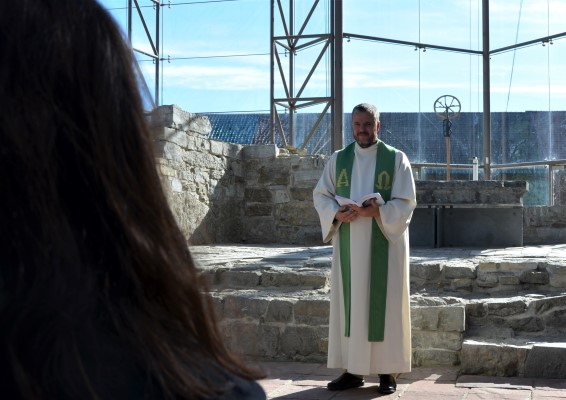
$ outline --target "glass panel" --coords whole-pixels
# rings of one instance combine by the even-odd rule
[[[405,41],[466,49],[478,49],[481,41],[481,1],[475,0],[455,2],[450,0],[437,0],[433,2],[422,2],[418,0],[407,0],[402,2],[394,0],[385,0],[377,2],[369,2],[365,0],[349,0],[344,2],[344,32],[374,37],[378,37]]]
[[[553,175],[554,197],[554,204],[557,205],[566,206],[566,166],[558,166],[553,168]]]
[[[426,167],[421,169],[420,173],[418,177],[419,180],[446,180],[447,174],[445,168]],[[471,168],[451,168],[450,170],[451,180],[460,180],[471,181],[473,177]],[[479,180],[483,180],[483,171],[479,169]]]
[[[528,182],[529,190],[523,198],[523,202],[524,206],[528,206],[549,205],[549,169],[545,166],[536,166],[534,167],[515,168],[495,169],[492,172],[492,180],[523,180]]]
[[[551,0],[542,1],[538,0],[490,0],[490,45],[491,49],[496,49],[564,32],[564,22],[566,18],[566,5],[563,1]]]
[[[163,21],[162,53],[164,60],[162,64],[162,104],[179,104],[185,111],[202,113],[209,112],[268,112],[270,72],[269,61],[269,25],[270,3],[256,0],[243,0],[236,2],[204,2],[182,3],[162,7]]]

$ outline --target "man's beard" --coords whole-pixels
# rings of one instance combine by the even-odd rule
[[[363,141],[359,133],[356,139],[356,141],[361,148],[367,148],[377,143],[377,139],[372,138],[368,133],[367,135],[368,139],[367,141]]]

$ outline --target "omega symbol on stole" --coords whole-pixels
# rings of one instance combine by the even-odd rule
[[[375,186],[376,186],[376,189],[381,190],[389,190],[391,187],[391,178],[388,172],[386,171],[382,171],[378,176],[377,182]]]

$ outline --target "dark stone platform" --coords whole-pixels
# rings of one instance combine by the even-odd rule
[[[502,247],[523,246],[523,196],[528,190],[528,183],[524,181],[416,181],[417,206],[410,227],[411,242],[413,246],[432,247]]]

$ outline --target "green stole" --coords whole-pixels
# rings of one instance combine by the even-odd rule
[[[374,218],[372,218],[370,294],[369,307],[369,324],[368,341],[373,342],[380,342],[384,340],[384,332],[387,289],[388,263],[388,242]],[[374,179],[375,192],[379,192],[386,203],[391,197],[391,189],[396,153],[394,148],[379,140],[378,145]],[[340,259],[344,299],[345,319],[345,336],[350,337],[351,288],[350,255],[350,223],[342,223],[339,229],[340,235]],[[336,171],[336,193],[341,196],[349,198],[350,196],[352,170],[355,153],[355,141],[338,152]]]

